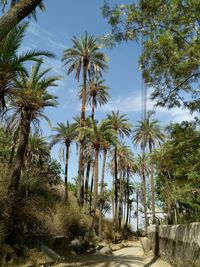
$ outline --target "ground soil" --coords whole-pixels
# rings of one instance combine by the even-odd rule
[[[169,264],[159,259],[154,258],[152,255],[144,255],[141,245],[139,241],[134,241],[136,242],[132,242],[126,247],[116,251],[114,251],[112,256],[89,255],[75,256],[74,258],[70,258],[68,263],[61,263],[53,266],[60,267],[77,266],[86,267],[90,266],[99,267],[149,267],[147,266],[154,267],[172,267]]]

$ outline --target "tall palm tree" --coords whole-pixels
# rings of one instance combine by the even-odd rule
[[[44,109],[47,107],[54,107],[57,105],[56,98],[46,90],[51,86],[56,86],[55,81],[59,78],[55,77],[43,77],[47,72],[47,70],[40,71],[41,63],[37,63],[32,69],[32,72],[29,76],[28,72],[24,73],[24,72],[20,75],[19,79],[15,81],[15,90],[13,90],[12,98],[10,100],[10,106],[13,110],[13,114],[14,118],[19,120],[19,135],[14,163],[13,164],[12,172],[8,189],[8,196],[11,203],[7,203],[4,215],[3,213],[1,219],[5,229],[8,230],[11,223],[15,197],[18,192],[18,189],[21,176],[21,171],[24,164],[24,159],[26,152],[29,136],[30,134],[31,124],[39,124],[39,119],[44,118],[48,119],[44,114]]]
[[[86,94],[87,104],[91,104],[90,105],[92,109],[91,117],[94,121],[94,112],[98,105],[100,106],[105,104],[108,102],[108,98],[110,98],[110,96],[108,92],[110,88],[104,85],[105,80],[100,79],[97,75],[97,78],[95,75],[87,84],[87,92]],[[80,90],[79,96],[81,100],[82,98],[82,90]]]
[[[97,204],[98,188],[98,179],[99,167],[98,169],[99,161],[99,154],[101,147],[102,142],[105,142],[105,140],[111,140],[111,136],[114,134],[112,129],[111,128],[109,123],[108,120],[104,120],[98,124],[96,124],[92,119],[91,121],[91,127],[83,127],[79,130],[82,132],[92,145],[94,150],[95,158],[95,163],[94,190],[92,203],[92,207],[91,214],[93,217],[93,224],[94,222],[94,218],[96,211]],[[93,229],[93,225],[92,223],[92,227]]]
[[[31,74],[25,73],[21,73],[20,78],[15,81],[16,90],[13,91],[13,95],[10,102],[10,105],[14,112],[12,116],[20,121],[19,126],[19,136],[18,145],[15,158],[15,162],[12,173],[9,188],[9,193],[14,196],[17,191],[21,175],[21,171],[28,142],[30,132],[31,124],[35,125],[39,124],[39,119],[43,118],[49,121],[44,112],[45,107],[55,107],[57,104],[56,97],[48,92],[47,89],[51,86],[57,86],[56,82],[60,77],[44,77],[51,69],[40,70],[41,62],[35,65],[32,69]]]
[[[102,71],[107,70],[107,62],[108,60],[103,52],[100,52],[100,46],[99,46],[96,38],[90,35],[86,31],[85,35],[81,35],[80,40],[75,37],[72,38],[73,48],[67,49],[64,51],[62,59],[65,65],[69,65],[67,72],[69,74],[75,71],[75,76],[78,82],[79,82],[81,71],[82,73],[82,82],[83,86],[82,91],[82,97],[81,118],[81,126],[84,127],[86,118],[85,114],[86,112],[86,101],[87,83],[87,79],[94,75],[98,75]],[[84,181],[84,177],[81,177],[84,172],[84,150],[83,139],[80,146],[79,166],[78,170],[77,191],[77,198],[79,205],[83,204],[83,196],[81,193],[81,181]]]
[[[133,141],[135,145],[136,145],[140,144],[141,148],[144,151],[147,147],[151,155],[156,145],[160,145],[164,141],[165,137],[161,130],[160,126],[159,125],[159,121],[155,119],[151,119],[151,115],[154,113],[149,113],[145,119],[138,122],[138,125],[135,127]],[[153,162],[151,162],[151,193],[152,211],[153,223],[155,223],[155,203],[154,174]]]
[[[42,59],[37,57],[44,56],[53,57],[52,53],[45,51],[41,51],[31,50],[25,53],[19,53],[19,50],[24,37],[25,31],[28,25],[27,23],[20,25],[13,29],[0,43],[0,103],[1,107],[0,110],[5,108],[6,106],[5,98],[10,96],[12,94],[13,90],[12,90],[15,86],[14,80],[18,75],[19,72],[27,73],[26,69],[23,64],[29,61],[37,61],[38,63]]]
[[[149,171],[147,162],[148,158],[144,153],[142,155],[138,155],[137,160],[137,171],[140,176],[142,180],[142,200],[144,209],[145,227],[146,232],[147,230],[148,223],[147,212],[147,207],[146,194],[147,196],[146,190],[147,192],[146,185],[146,176],[148,175]]]
[[[129,214],[130,208],[129,203],[130,205],[130,195],[133,194],[135,188],[134,184],[130,182],[130,177],[134,175],[136,172],[137,167],[136,166],[136,161],[133,155],[133,154],[127,158],[126,167],[126,181],[125,198],[126,202],[125,204],[127,205],[126,212],[125,227],[127,227],[129,219]]]
[[[91,155],[91,151],[88,150],[89,147],[88,146],[87,140],[84,139],[84,136],[80,130],[82,126],[81,121],[81,117],[77,116],[74,118],[77,129],[78,134],[77,139],[77,149],[79,148],[78,144],[80,144],[79,164],[79,168],[80,166],[80,162],[82,167],[81,170],[80,168],[78,174],[80,174],[81,179],[77,179],[77,196],[78,204],[82,206],[84,205],[85,199],[87,204],[87,184],[89,176],[90,166],[88,166],[92,164],[93,158],[91,158],[92,155],[89,156],[90,153]],[[85,178],[84,180],[84,167],[86,162],[87,164],[86,180]],[[85,122],[85,124],[86,126],[90,126],[90,118],[87,118]],[[88,159],[90,158],[91,160]],[[88,170],[89,168],[89,172]],[[85,198],[84,196],[85,194]]]
[[[103,156],[102,169],[102,173],[100,189],[99,206],[99,231],[98,233],[100,238],[102,238],[102,231],[103,227],[102,223],[103,219],[103,199],[105,183],[104,181],[105,173],[106,161],[107,157],[107,153],[111,146],[113,146],[117,145],[118,141],[117,133],[111,128],[108,133],[101,141],[101,150],[103,150]]]
[[[111,114],[107,114],[107,117],[113,129],[117,132],[118,136],[122,138],[126,136],[130,136],[131,132],[131,125],[128,121],[125,114],[120,114],[119,111],[115,112],[113,110]],[[117,187],[118,181],[118,177],[117,158],[117,146],[115,146],[114,156],[115,176],[115,203],[114,222],[114,228],[118,227],[117,226],[117,212],[118,194],[118,185]]]
[[[119,144],[117,148],[117,152],[118,166],[120,175],[119,186],[119,197],[117,213],[118,225],[120,231],[121,229],[122,212],[123,196],[123,192],[125,188],[124,178],[125,178],[127,171],[128,166],[129,168],[130,160],[132,163],[133,159],[133,154],[129,146],[128,146],[123,142]]]
[[[61,143],[62,145],[60,149],[60,155],[63,159],[65,158],[65,197],[65,201],[68,202],[68,169],[69,153],[70,145],[76,140],[77,134],[77,128],[76,124],[70,124],[68,120],[66,124],[60,123],[57,124],[57,127],[54,127],[53,130],[54,131],[57,133],[53,135],[52,134],[51,139],[52,139],[50,145],[51,147],[58,143]],[[64,158],[64,149],[66,150],[65,152],[65,156]]]

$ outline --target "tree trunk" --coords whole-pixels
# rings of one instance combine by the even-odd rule
[[[83,70],[83,82],[82,95],[82,99],[81,114],[81,127],[84,127],[85,126],[86,116],[86,99],[87,83],[87,63],[84,63]]]
[[[129,220],[129,224],[131,224],[131,216],[132,206],[132,202],[130,202],[129,208],[130,212],[128,213],[130,213]]]
[[[91,212],[92,220],[90,228],[90,232],[92,232],[94,228],[95,217],[97,204],[98,192],[98,162],[99,152],[99,148],[95,148],[95,168],[94,185],[94,190],[92,202],[92,208]]]
[[[112,197],[111,195],[112,201],[112,210],[113,220],[114,222],[115,214],[115,204],[114,195],[114,191],[112,191]],[[114,182],[115,178],[113,176],[113,181],[112,188],[114,188]]]
[[[117,147],[115,147],[114,156],[115,173],[115,206],[114,221],[114,228],[115,232],[117,230],[118,220],[117,208],[118,206],[118,175],[117,160]]]
[[[155,212],[155,192],[154,177],[154,171],[153,162],[151,161],[150,165],[150,169],[151,175],[150,173],[151,178],[150,176],[151,182],[151,192],[152,208],[152,223],[154,224],[156,223]],[[152,147],[151,142],[149,145],[150,155],[152,154]]]
[[[125,226],[126,228],[128,224],[129,212],[129,203],[130,199],[129,192],[129,174],[127,171],[127,186],[126,184],[127,189],[126,192],[127,190],[126,202],[127,200],[127,204],[126,217]]]
[[[101,239],[102,237],[102,232],[103,226],[102,222],[103,214],[102,216],[103,205],[103,201],[104,185],[105,169],[106,162],[107,150],[104,150],[103,156],[102,171],[101,185],[100,192],[100,200],[99,217],[99,232],[98,234]]]
[[[91,161],[89,160],[87,164],[86,175],[85,183],[84,192],[84,202],[87,207],[88,205],[88,187],[89,181],[90,171],[91,165]]]
[[[97,205],[98,189],[98,164],[99,150],[97,147],[95,150],[95,169],[94,184],[94,190],[92,204],[92,211],[95,215]]]
[[[10,8],[8,12],[4,14],[0,17],[0,42],[5,38],[8,33],[22,20],[30,14],[37,6],[39,4],[43,1],[41,0],[20,0],[19,3],[15,4],[14,6]]]
[[[77,199],[79,206],[83,206],[84,200],[84,141],[83,139],[80,143],[80,147],[79,164],[78,173],[77,190]],[[83,127],[85,126],[86,118],[85,114],[86,110],[86,99],[87,73],[87,64],[88,63],[84,62],[83,71],[83,79],[82,98],[81,117],[81,127]]]
[[[144,170],[144,166],[141,168],[143,168],[142,173],[142,177],[143,193],[143,202],[144,210],[145,226],[145,231],[147,231],[148,222],[147,215],[147,209],[146,194],[146,180]]]
[[[137,217],[137,234],[138,236],[139,228],[139,193],[137,190],[136,197],[136,205],[137,205],[136,209]]]
[[[83,142],[80,142],[80,146],[79,161],[78,171],[77,184],[77,201],[79,206],[81,206],[83,201],[82,200],[82,186],[81,182],[82,182],[81,176],[83,167],[84,153],[84,146]]]
[[[84,176],[85,167],[84,156],[84,152],[83,154],[83,159],[81,169],[81,205],[83,208],[84,204],[84,185],[85,181]]]
[[[27,147],[30,130],[30,126],[31,122],[30,118],[25,114],[24,117],[22,114],[21,117],[20,128],[20,132],[19,141],[14,164],[13,171],[10,182],[8,191],[9,193],[14,195],[17,193],[20,180],[21,176],[21,171],[23,166],[25,153],[26,153],[26,147]]]
[[[95,168],[94,164],[93,162],[92,176],[91,180],[90,193],[90,212],[92,208],[92,200],[93,186],[94,182]]]
[[[121,170],[120,179],[120,183],[119,196],[118,211],[118,225],[120,231],[121,229],[122,213],[122,209],[123,195],[123,175]]]
[[[92,102],[92,112],[91,117],[94,122],[94,116],[95,106],[94,101],[94,97],[93,95]]]
[[[170,176],[168,172],[168,177],[165,176],[167,175],[164,175],[166,185],[167,201],[167,214],[168,224],[173,224],[172,211],[172,205],[171,196],[171,192],[169,183],[168,178],[169,177],[170,179]]]
[[[65,169],[65,200],[67,204],[68,202],[68,166],[69,156],[69,152],[70,144],[66,144],[66,154]]]

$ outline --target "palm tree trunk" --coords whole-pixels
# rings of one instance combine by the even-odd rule
[[[99,217],[99,232],[98,234],[101,239],[102,237],[102,231],[103,227],[102,223],[102,219],[103,201],[104,184],[105,170],[106,158],[107,154],[107,150],[104,150],[103,156],[102,171],[101,185],[100,192],[100,202]]]
[[[85,168],[84,159],[84,152],[83,154],[83,158],[81,170],[81,205],[83,208],[84,204],[84,182],[85,184],[84,173],[85,169],[84,166]]]
[[[123,195],[123,175],[121,170],[120,179],[120,183],[119,196],[118,211],[118,225],[120,231],[121,229],[122,213],[122,209]]]
[[[78,171],[77,194],[77,198],[79,206],[83,206],[84,200],[84,141],[83,139],[80,143],[80,147],[79,166]],[[82,98],[81,117],[81,127],[84,127],[85,125],[86,118],[85,114],[86,108],[86,91],[87,73],[87,63],[84,63],[83,70],[83,83],[82,94]]]
[[[118,223],[118,216],[117,212],[118,202],[118,175],[117,160],[117,147],[115,147],[114,156],[115,173],[115,206],[114,221],[114,230],[116,231]]]
[[[114,195],[114,191],[112,191],[112,197],[111,195],[112,201],[112,209],[113,221],[114,223],[115,213],[115,202]],[[112,188],[114,188],[114,179],[115,179],[113,176],[113,181]]]
[[[77,201],[79,206],[81,206],[83,202],[82,199],[82,178],[81,180],[83,166],[84,154],[84,146],[83,142],[80,142],[80,146],[79,161],[78,173],[77,182]]]
[[[27,147],[30,130],[30,124],[31,122],[29,117],[25,115],[21,115],[20,130],[19,142],[18,146],[15,159],[15,162],[12,175],[11,178],[8,191],[9,193],[14,195],[17,193],[20,180],[21,176],[21,171],[23,166],[25,153],[26,153],[26,147]]]
[[[139,227],[139,193],[137,190],[136,197],[136,210],[137,216],[136,214],[137,218],[137,233],[138,235]]]
[[[127,171],[127,186],[126,184],[127,189],[126,192],[127,190],[127,195],[126,200],[127,204],[127,208],[126,217],[125,226],[126,228],[128,224],[129,212],[129,203],[130,199],[129,192],[129,174]]]
[[[94,182],[95,168],[94,164],[93,162],[92,176],[91,180],[90,193],[90,212],[92,209],[92,200],[93,186]]]
[[[86,97],[87,81],[87,63],[84,63],[83,70],[83,81],[82,96],[82,100],[81,115],[81,127],[85,126],[86,116]]]
[[[154,177],[154,169],[152,160],[151,159],[150,168],[150,172],[151,172],[150,176],[151,182],[151,192],[152,208],[152,223],[154,224],[156,223],[155,212],[155,192]],[[151,142],[149,145],[150,155],[152,154],[152,147]]]
[[[132,206],[132,202],[130,202],[129,207],[130,212],[128,213],[130,213],[129,220],[129,224],[131,224],[131,216]]]
[[[94,185],[94,190],[92,202],[92,208],[91,212],[92,220],[90,228],[90,232],[92,232],[94,228],[95,217],[97,204],[98,190],[98,162],[99,152],[99,148],[96,148],[95,151],[95,168]]]
[[[93,95],[92,102],[92,112],[91,117],[94,122],[94,118],[95,106],[94,101],[94,97]]]
[[[88,203],[88,188],[89,180],[91,165],[91,161],[89,160],[87,164],[86,175],[85,184],[84,191],[85,189],[84,194],[84,202],[87,207]]]
[[[95,174],[94,179],[95,177],[94,182],[94,190],[92,204],[92,211],[95,215],[97,205],[98,189],[98,164],[99,150],[97,147],[95,150]]]
[[[19,3],[15,4],[12,8],[10,8],[8,12],[2,15],[0,19],[0,43],[5,37],[17,24],[31,13],[37,6],[39,4],[43,1],[41,0],[20,0]]]
[[[66,144],[66,154],[65,169],[65,200],[67,204],[68,202],[68,166],[69,156],[69,152],[70,144]]]
[[[145,226],[145,231],[147,231],[148,222],[147,215],[147,209],[146,194],[146,181],[144,167],[143,165],[142,170],[143,168],[142,173],[142,177],[143,193],[143,202],[144,210]]]

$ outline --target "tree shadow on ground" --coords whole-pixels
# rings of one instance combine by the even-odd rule
[[[144,265],[144,267],[149,267],[153,265],[151,264],[153,264],[160,258],[157,256],[155,256],[150,262]]]
[[[140,257],[132,255],[128,255],[120,254],[122,255],[108,256],[98,255],[82,256],[78,257],[78,259],[75,259],[70,262],[67,263],[62,265],[62,267],[67,267],[71,266],[71,267],[75,266],[79,266],[83,267],[90,266],[111,267],[111,266],[120,267],[133,267],[134,265],[139,267],[140,266],[144,266],[144,259],[142,256]]]

